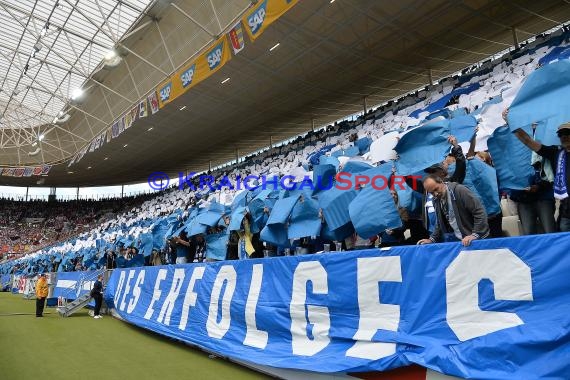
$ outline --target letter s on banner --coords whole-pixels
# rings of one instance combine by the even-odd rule
[[[141,293],[141,285],[144,284],[145,270],[141,270],[138,276],[133,289],[133,298],[129,301],[127,309],[127,313],[131,314],[136,306],[139,300]]]
[[[516,313],[489,311],[484,311],[479,308],[479,297],[478,284],[483,279],[488,279],[493,282],[496,300],[533,301],[531,272],[529,267],[509,249],[493,249],[489,250],[461,251],[446,270],[447,322],[460,341],[464,341],[489,334],[501,330],[525,324]]]
[[[358,302],[360,311],[359,326],[353,338],[357,342],[346,352],[346,356],[375,360],[395,354],[396,348],[396,343],[372,342],[372,339],[379,329],[397,331],[400,320],[400,305],[382,304],[380,300],[379,282],[402,282],[400,256],[395,256],[358,258],[357,263]]]
[[[290,307],[292,344],[292,353],[296,355],[312,356],[324,349],[330,342],[329,332],[330,326],[330,317],[328,308],[324,306],[306,305],[307,296],[306,291],[308,281],[312,282],[314,294],[328,294],[327,273],[321,263],[317,261],[300,262],[294,272],[292,296]],[[307,311],[308,322],[314,326],[312,330],[313,339],[311,340],[307,335],[307,320],[305,317],[305,307]]]

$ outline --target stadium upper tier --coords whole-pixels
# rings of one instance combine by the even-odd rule
[[[148,199],[138,198],[133,207],[73,238],[44,249],[17,261],[18,269],[27,273],[49,270],[52,256],[63,270],[67,263],[80,258],[85,268],[93,269],[105,265],[104,252],[120,246],[137,246],[145,257],[150,255],[152,248],[165,249],[167,238],[187,232],[189,236],[203,235],[206,240],[206,257],[214,260],[226,258],[226,249],[231,230],[255,236],[269,247],[295,248],[301,238],[341,241],[359,231],[359,216],[350,214],[349,209],[358,202],[358,191],[348,191],[341,195],[335,190],[320,192],[305,189],[265,191],[260,187],[250,190],[230,189],[224,177],[235,186],[239,177],[243,178],[250,174],[257,176],[292,176],[298,181],[324,173],[335,174],[342,171],[354,174],[394,164],[400,175],[413,175],[434,163],[433,159],[420,157],[415,171],[401,169],[410,167],[410,156],[397,155],[393,149],[399,140],[428,126],[444,137],[453,133],[466,154],[476,126],[477,134],[472,147],[479,152],[492,150],[499,138],[498,132],[505,123],[501,113],[509,107],[533,72],[562,66],[561,75],[565,74],[565,65],[570,64],[569,31],[562,28],[547,38],[540,38],[516,51],[486,62],[474,69],[465,69],[462,75],[444,79],[439,83],[373,110],[353,121],[345,121],[297,138],[288,144],[272,148],[236,164],[218,169],[209,174],[219,184],[225,183],[222,189],[216,189],[195,176],[181,188],[175,187],[154,195]],[[374,217],[366,216],[367,227],[376,226],[378,235],[389,227],[383,224],[398,209],[393,205],[385,209],[379,208]],[[497,169],[493,187],[508,190],[505,168],[519,163],[510,162],[511,156],[495,157]],[[499,203],[499,192],[493,193],[491,202],[485,202],[489,194],[479,187],[476,177],[472,188],[484,202],[489,215],[493,215],[493,207]],[[409,189],[399,191],[400,206],[415,212]],[[429,141],[415,140],[416,147],[435,156]],[[545,124],[537,130],[543,131],[545,141],[557,135]],[[2,265],[2,272],[11,271],[15,262]],[[249,186],[262,185],[263,178],[250,180]],[[141,265],[139,258],[122,265]],[[255,248],[257,253],[265,248],[258,244]],[[528,162],[522,164],[531,167],[530,152]],[[545,87],[544,91],[547,95],[550,89]],[[566,117],[563,109],[560,117]]]

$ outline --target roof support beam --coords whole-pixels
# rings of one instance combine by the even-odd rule
[[[200,23],[197,21],[190,15],[174,3],[171,3],[172,8],[173,7],[197,26],[212,37],[215,40],[218,36],[214,34],[211,32]]]

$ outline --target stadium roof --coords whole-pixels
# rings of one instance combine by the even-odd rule
[[[228,31],[253,3],[246,0],[187,0],[183,1],[95,0],[87,2],[74,0],[26,1],[0,0],[0,79],[3,83],[0,94],[0,165],[13,167],[46,163],[63,163],[53,167],[43,186],[87,186],[142,182],[155,170],[174,174],[180,170],[199,171],[235,159],[236,148],[242,156],[269,145],[271,135],[274,143],[309,130],[314,122],[318,127],[362,110],[365,97],[368,105],[379,104],[429,84],[429,70],[436,81],[513,45],[513,30],[520,41],[566,22],[570,17],[570,4],[562,0],[527,1],[481,0],[450,1],[444,0],[387,2],[374,0],[302,0],[272,25],[253,43],[246,39],[246,47],[219,71],[150,117],[140,120],[122,134],[70,167],[65,163],[124,112],[136,104],[169,75],[199,53],[220,35]],[[0,177],[2,185],[34,186],[39,177],[20,178]],[[75,89],[83,89],[84,95],[75,97]]]

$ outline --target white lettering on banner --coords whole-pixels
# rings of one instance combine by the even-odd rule
[[[208,335],[213,338],[222,339],[229,329],[231,321],[230,308],[232,299],[236,285],[237,274],[233,266],[229,265],[224,265],[221,268],[216,278],[212,289],[212,293],[210,301],[208,319],[206,325]],[[224,294],[222,298],[221,319],[219,323],[217,322],[219,298],[224,281],[226,284]]]
[[[185,269],[177,268],[179,269],[175,269],[173,278],[171,288],[163,304],[157,319],[157,322],[162,323],[166,325],[170,325],[170,320],[171,314],[174,308],[174,304],[178,296],[181,289],[181,286],[185,276]]]
[[[183,87],[186,87],[192,83],[195,70],[195,64],[193,64],[190,68],[181,74],[181,80]]]
[[[400,319],[400,305],[381,304],[379,282],[402,282],[400,256],[395,256],[381,257],[357,258],[357,267],[358,299],[360,314],[358,329],[353,338],[357,342],[347,351],[346,356],[375,360],[395,354],[396,348],[396,343],[372,342],[373,337],[379,329],[397,331]]]
[[[152,316],[154,312],[153,308],[155,303],[159,300],[161,295],[160,284],[166,277],[167,273],[167,269],[160,269],[158,272],[154,288],[153,295],[147,310],[144,316],[145,319],[149,320]]]
[[[118,303],[120,298],[121,293],[123,284],[125,279],[126,272],[125,271],[121,271],[117,287],[115,292],[114,301],[115,308],[117,308],[119,307]]]
[[[327,273],[321,263],[317,261],[309,261],[307,262],[300,262],[294,272],[293,281],[292,297],[290,307],[292,343],[292,352],[296,355],[312,356],[324,349],[330,342],[329,332],[330,326],[330,317],[328,308],[324,306],[306,305],[307,296],[306,291],[308,281],[312,282],[313,294],[328,294]],[[312,339],[307,336],[307,323],[312,324]],[[305,311],[307,311],[308,323],[305,315]]]
[[[160,97],[163,102],[168,100],[170,97],[171,89],[172,85],[173,84],[169,83],[159,91]]]
[[[133,278],[135,273],[135,270],[130,270],[128,274],[128,278],[125,282],[125,287],[121,301],[120,305],[119,310],[124,311],[126,306],[125,300],[127,295],[130,293],[130,282]]]
[[[256,320],[256,307],[258,302],[263,276],[263,264],[254,264],[252,270],[252,277],[247,299],[245,311],[246,329],[246,336],[242,344],[257,348],[263,349],[267,346],[268,338],[268,332],[257,329]]]
[[[196,304],[198,293],[194,292],[194,288],[196,281],[202,279],[205,269],[205,267],[196,267],[193,271],[188,285],[186,291],[186,293],[182,307],[181,318],[179,325],[179,330],[185,330],[187,325],[190,308],[195,306]]]
[[[127,309],[127,313],[132,313],[138,302],[141,294],[141,285],[144,284],[145,270],[141,270],[135,282],[135,284],[133,288],[133,296],[129,302],[128,305]]]
[[[255,34],[261,27],[264,21],[266,14],[266,10],[264,5],[262,5],[257,11],[248,18],[248,23],[252,33]]]
[[[460,341],[464,341],[489,334],[500,330],[524,324],[516,313],[489,311],[482,311],[479,307],[479,297],[478,284],[483,279],[488,279],[493,282],[496,300],[533,301],[531,272],[529,267],[509,249],[494,249],[491,250],[461,251],[446,270],[447,316],[447,322]]]
[[[222,50],[221,45],[218,47],[207,56],[207,59],[209,67],[212,70],[216,67],[218,66],[222,59]]]

